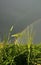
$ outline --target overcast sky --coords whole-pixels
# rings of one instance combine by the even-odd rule
[[[3,32],[8,32],[9,29],[12,24],[15,24],[15,28],[14,32],[19,32],[23,30],[26,26],[32,23],[34,22],[32,21],[36,21],[34,20],[41,18],[41,0],[0,0],[0,32],[5,33]]]

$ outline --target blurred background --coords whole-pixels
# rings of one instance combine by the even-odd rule
[[[9,30],[12,25],[14,25],[14,28],[12,33],[14,34],[15,33],[21,32],[23,30],[29,25],[35,21],[36,20],[40,18],[41,18],[41,0],[0,0],[0,41],[2,36],[3,39],[4,34],[8,35]]]

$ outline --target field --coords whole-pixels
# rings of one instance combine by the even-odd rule
[[[28,46],[30,45],[26,44],[20,44],[16,43],[18,44],[13,43],[7,44],[9,43],[3,44],[5,43],[0,43],[0,65],[41,65],[41,43],[37,45],[38,44],[31,44],[29,48]]]
[[[17,38],[20,37],[22,38],[22,35],[25,35],[20,33],[12,35],[11,36],[12,29],[13,31],[13,25],[10,29],[10,31],[8,35],[8,39],[5,35],[3,42],[0,42],[0,65],[41,65],[41,43],[38,43],[38,44],[31,42],[33,41],[33,37],[32,32],[30,35],[28,31],[28,42],[26,44],[20,43],[22,42],[18,43],[17,40]],[[15,41],[13,42],[11,42],[9,43],[10,36],[15,37]]]

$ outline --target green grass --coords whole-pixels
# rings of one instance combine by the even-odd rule
[[[28,40],[26,44],[22,44],[20,41],[20,45],[17,41],[17,38],[20,37],[22,38],[22,35],[25,35],[23,33],[19,33],[17,34],[11,35],[12,29],[13,31],[13,25],[10,29],[9,33],[7,37],[5,35],[3,42],[0,43],[0,65],[41,65],[41,43],[37,44],[33,44],[33,36],[35,35],[32,35],[32,29],[30,34],[29,30],[28,32]],[[15,37],[15,41],[13,43],[9,43],[10,37],[10,36],[13,37]],[[25,32],[25,34],[26,34],[26,33]]]
[[[41,65],[41,44],[37,44],[39,45],[36,44],[34,44],[30,45],[30,47],[28,50],[28,44],[18,44],[17,42],[16,46],[14,43],[8,44],[3,44],[5,43],[1,44],[0,45],[1,46],[3,47],[0,47],[0,65],[36,65],[40,64]],[[29,51],[30,49],[30,53]]]

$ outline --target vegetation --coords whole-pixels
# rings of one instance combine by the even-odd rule
[[[29,38],[27,44],[24,44],[20,43],[20,44],[15,42],[11,43],[13,42],[9,43],[9,41],[11,32],[12,32],[13,26],[12,26],[9,33],[8,38],[5,38],[3,42],[0,43],[0,65],[41,65],[41,43],[39,44],[34,44],[32,43],[33,39],[33,37],[30,33],[30,36],[28,33]],[[20,34],[11,35],[12,36],[18,38],[20,35],[22,38],[22,34],[18,33]]]
[[[41,44],[35,45],[37,44],[34,45],[33,43],[30,47],[30,54],[29,52],[28,45],[26,44],[18,44],[17,42],[16,46],[13,42],[13,44],[11,43],[12,44],[7,44],[3,45],[5,44],[0,44],[0,65],[41,65]]]

